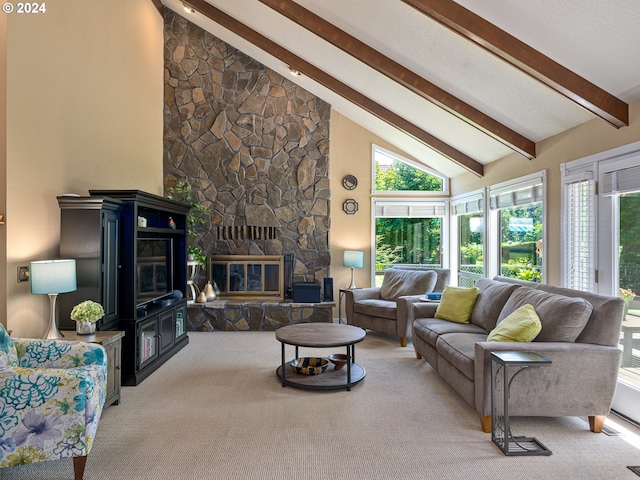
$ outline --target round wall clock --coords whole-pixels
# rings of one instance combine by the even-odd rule
[[[343,208],[346,214],[354,214],[357,212],[358,208],[358,203],[353,199],[347,199],[343,204]]]
[[[343,178],[342,183],[344,188],[348,190],[352,190],[356,188],[358,184],[357,178],[353,175],[347,175]]]

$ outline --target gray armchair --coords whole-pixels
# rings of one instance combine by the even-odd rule
[[[383,283],[381,287],[347,290],[345,298],[347,324],[353,325],[394,336],[399,337],[400,345],[404,348],[411,333],[411,325],[408,308],[410,304],[418,301],[426,292],[441,291],[450,283],[450,269],[428,269],[417,267],[402,267],[398,266],[390,269],[385,272]]]

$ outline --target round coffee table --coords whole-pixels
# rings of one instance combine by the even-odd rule
[[[277,368],[276,373],[281,379],[283,388],[287,385],[303,388],[324,390],[331,389],[346,388],[349,392],[352,386],[361,381],[366,375],[365,369],[355,362],[355,345],[364,339],[366,332],[361,328],[349,325],[328,323],[302,323],[283,327],[275,331],[276,339],[281,342],[281,365]],[[346,347],[347,360],[346,369],[334,370],[329,366],[323,373],[316,375],[307,375],[299,374],[289,370],[290,377],[286,374],[289,362],[285,361],[285,345],[295,345],[295,359],[299,358],[298,351],[300,347],[321,348]]]

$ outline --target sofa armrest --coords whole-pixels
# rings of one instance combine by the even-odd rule
[[[477,412],[483,416],[491,416],[491,352],[508,351],[534,352],[547,358],[553,362],[549,367],[529,368],[522,372],[511,387],[509,409],[513,416],[580,416],[605,415],[609,413],[616,387],[621,354],[621,350],[615,347],[581,343],[553,342],[477,342],[475,346],[474,380],[475,384],[475,404]]]
[[[67,341],[43,339],[28,339],[16,338],[14,341],[18,356],[18,362],[21,367],[36,368],[71,368],[89,365],[97,365],[106,367],[107,363],[106,352],[102,346],[98,344],[76,341]]]
[[[348,299],[351,294],[354,302],[358,301],[368,299],[381,299],[380,295],[381,289],[380,287],[374,287],[370,288],[359,288],[351,290],[347,290],[346,294]]]
[[[95,435],[106,397],[106,367],[98,365],[89,365],[75,368],[40,368],[6,367],[0,373],[0,389],[3,393],[4,413],[6,418],[2,426],[3,437],[12,439],[13,443],[5,445],[6,449],[0,453],[0,460],[4,454],[4,460],[17,447],[29,445],[35,426],[47,426],[47,442],[37,453],[47,459],[55,459],[63,457],[87,455],[91,448]]]
[[[374,287],[372,288],[364,288],[349,290],[345,291],[345,313],[347,324],[354,324],[354,306],[355,302],[366,299],[380,299],[380,287]]]
[[[419,302],[421,301],[412,303],[408,309],[409,320],[412,325],[414,321],[419,319],[428,318],[434,318],[435,313],[439,305],[439,302]]]
[[[396,311],[397,327],[398,337],[411,337],[413,323],[410,318],[410,312],[412,305],[418,303],[424,294],[419,295],[401,296],[396,301],[397,308]]]

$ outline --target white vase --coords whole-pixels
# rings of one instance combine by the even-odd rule
[[[96,333],[96,322],[80,321],[76,321],[76,333],[80,335],[88,335]]]

